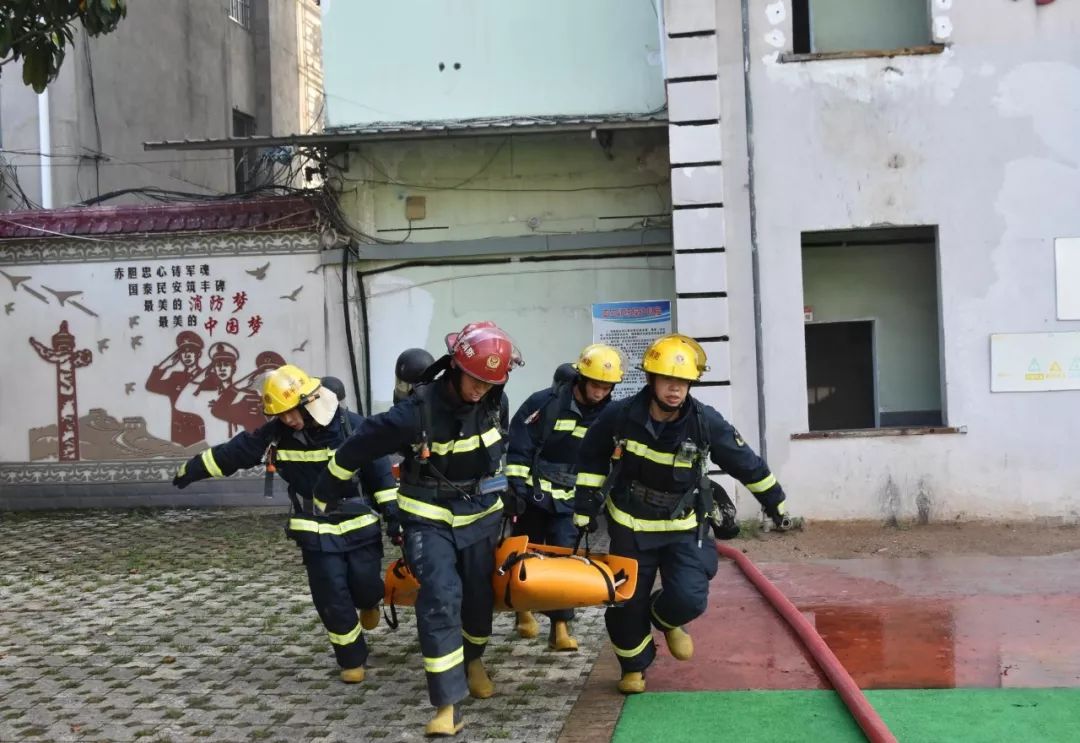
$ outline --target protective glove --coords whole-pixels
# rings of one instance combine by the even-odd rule
[[[503,506],[504,514],[508,517],[512,518],[523,515],[527,507],[527,499],[521,491],[521,486],[511,479],[510,486],[503,498]]]
[[[578,513],[575,513],[573,517],[573,524],[582,533],[587,532],[591,534],[596,532],[599,528],[599,521],[597,516],[593,515],[592,516]]]
[[[771,519],[776,530],[781,532],[786,531],[792,528],[792,523],[790,519],[786,514],[786,501],[782,500],[775,504],[764,505],[763,510],[766,516]]]
[[[400,547],[403,543],[403,536],[398,507],[396,503],[388,503],[383,508],[382,514],[385,524],[386,534],[392,544]]]
[[[351,480],[341,480],[331,475],[328,470],[324,469],[318,479],[312,494],[314,500],[321,501],[323,505],[321,509],[323,513],[331,513],[339,509],[342,501],[355,493],[355,486]]]
[[[172,481],[173,486],[181,490],[196,481],[189,472],[187,462],[184,462],[177,470]]]

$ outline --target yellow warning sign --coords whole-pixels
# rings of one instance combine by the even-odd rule
[[[1060,363],[1055,360],[1050,365],[1046,376],[1049,379],[1062,379],[1066,376]]]

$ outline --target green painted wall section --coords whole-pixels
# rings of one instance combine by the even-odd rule
[[[877,49],[884,50],[928,44],[932,40],[928,8],[929,0],[809,0],[811,11],[811,27],[814,51],[823,52]]]
[[[515,370],[506,391],[514,411],[531,392],[550,386],[555,366],[576,359],[578,352],[592,341],[592,303],[626,300],[670,299],[674,308],[674,273],[672,256],[636,256],[623,253],[604,259],[589,258],[546,262],[405,268],[372,276],[364,281],[370,318],[373,411],[387,409],[393,389],[395,357],[404,347],[425,346],[436,358],[445,352],[444,336],[476,320],[493,320],[512,335],[525,358],[525,366]],[[362,270],[371,270],[386,263],[368,262],[361,264]]]
[[[534,234],[601,231],[670,223],[670,181],[666,129],[617,131],[608,151],[586,133],[367,144],[349,153],[342,184],[342,205],[355,225],[382,239],[418,242],[519,236]],[[411,234],[405,210],[408,196],[423,196],[426,200],[426,218],[413,222]]]
[[[936,266],[933,247],[924,245],[870,246],[853,245],[844,247],[809,247],[802,250],[804,304],[812,307],[815,322],[875,319],[879,406],[882,412],[937,410],[941,408],[941,377],[939,373],[939,356]]]
[[[379,121],[423,121],[485,117],[632,112],[641,113],[660,109],[665,103],[660,50],[658,13],[652,0],[531,0],[458,0],[449,3],[430,0],[323,0],[323,46],[328,125],[334,127]]]

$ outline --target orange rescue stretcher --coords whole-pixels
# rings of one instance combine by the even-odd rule
[[[502,539],[496,550],[495,569],[492,577],[496,611],[546,611],[623,603],[633,597],[637,581],[637,561],[631,558],[595,553],[564,547],[530,544],[526,535]],[[396,606],[414,606],[420,585],[402,557],[388,567],[385,577],[384,603],[391,613],[385,617],[391,627],[397,627]]]

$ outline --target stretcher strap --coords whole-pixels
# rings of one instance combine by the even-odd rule
[[[599,563],[587,557],[585,559],[595,568],[599,571],[605,583],[608,593],[608,604],[612,606],[615,602],[615,587],[612,581],[608,576]]]
[[[394,601],[396,589],[391,588],[388,607],[384,605],[383,616],[387,624],[391,630],[396,630],[399,625],[396,608]],[[387,612],[387,608],[389,608],[389,615]]]
[[[388,604],[389,614],[387,614],[386,607],[384,607],[383,616],[391,630],[396,630],[399,625],[395,602],[396,587],[390,589],[390,595]],[[399,579],[404,579],[407,572],[410,572],[403,556],[395,561],[391,569],[394,576]]]
[[[608,593],[607,605],[616,605],[616,585],[626,580],[625,572],[621,568],[614,583],[610,578],[601,563],[587,556],[573,555],[568,557],[586,562],[600,573]],[[544,559],[544,554],[531,552],[515,553],[509,555],[498,572],[505,573],[521,562],[519,580],[523,581],[527,578],[525,560],[535,558]],[[508,579],[504,590],[504,603],[509,609],[513,609],[511,594],[511,580]]]

